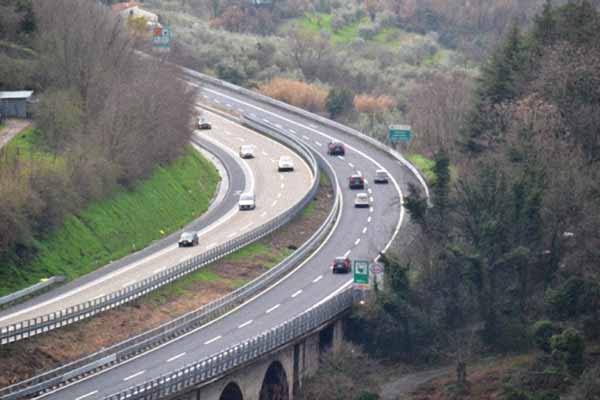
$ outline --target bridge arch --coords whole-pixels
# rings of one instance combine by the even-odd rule
[[[243,395],[241,390],[237,383],[233,382],[230,382],[224,389],[219,398],[219,400],[243,400]]]
[[[288,381],[286,372],[282,364],[278,361],[274,361],[270,365],[265,374],[259,396],[259,400],[289,400],[290,397]]]

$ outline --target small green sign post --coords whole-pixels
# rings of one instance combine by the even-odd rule
[[[411,125],[391,125],[389,128],[389,138],[390,142],[409,142],[411,138]]]
[[[155,50],[161,51],[167,51],[170,49],[171,35],[171,30],[167,27],[159,27],[154,28],[153,33],[153,46]]]
[[[359,285],[369,285],[369,264],[370,264],[368,260],[353,260],[353,280],[354,284]]]

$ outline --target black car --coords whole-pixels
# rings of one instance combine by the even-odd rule
[[[345,154],[345,147],[343,143],[339,142],[330,142],[328,145],[328,149],[327,151],[329,155],[340,156],[344,156]]]
[[[195,246],[199,244],[199,238],[197,233],[195,232],[183,232],[178,243],[179,247],[182,247]]]
[[[345,257],[336,257],[333,262],[331,268],[333,273],[339,273],[337,272],[347,273],[351,272],[351,263],[349,258]]]

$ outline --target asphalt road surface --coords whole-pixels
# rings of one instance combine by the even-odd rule
[[[349,275],[331,274],[330,265],[334,257],[345,255],[353,259],[373,260],[382,251],[388,248],[394,237],[397,246],[409,246],[412,240],[401,205],[402,192],[407,190],[408,183],[419,184],[415,176],[397,160],[357,139],[300,117],[248,99],[240,95],[209,86],[204,88],[201,94],[206,102],[238,112],[249,114],[288,132],[306,143],[316,152],[325,155],[327,143],[334,137],[346,144],[346,155],[342,157],[325,156],[336,172],[343,190],[343,207],[340,219],[327,240],[316,253],[270,289],[220,318],[177,339],[129,361],[43,396],[52,399],[98,399],[159,376],[216,353],[263,332],[280,323],[311,308],[351,283]],[[357,192],[347,189],[348,176],[355,173],[363,174],[368,182],[364,192],[369,194],[370,208],[354,209],[354,199]],[[388,184],[372,184],[372,178],[376,169],[386,169],[394,179]]]

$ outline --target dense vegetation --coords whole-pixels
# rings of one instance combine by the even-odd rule
[[[142,248],[167,233],[179,229],[191,219],[200,215],[207,210],[211,196],[215,191],[219,178],[216,168],[195,150],[188,149],[182,157],[153,169],[149,177],[138,182],[129,189],[120,189],[101,201],[93,202],[76,214],[67,215],[63,223],[42,239],[34,242],[36,253],[24,268],[17,259],[6,257],[0,270],[0,296],[33,283],[51,275],[62,275],[70,279],[76,278],[125,255]]]
[[[440,146],[435,157],[436,182],[432,189],[433,208],[429,207],[415,186],[404,203],[422,238],[411,249],[386,258],[386,288],[375,296],[371,304],[352,319],[350,333],[372,353],[385,358],[424,361],[452,358],[456,363],[457,381],[447,392],[456,399],[468,393],[467,361],[477,354],[492,352],[514,352],[537,348],[537,362],[514,375],[505,388],[505,400],[553,399],[570,392],[571,399],[591,399],[600,390],[597,361],[585,352],[586,343],[600,339],[600,254],[600,178],[599,174],[600,114],[600,13],[587,1],[577,1],[554,9],[548,2],[526,34],[514,27],[483,67],[475,89],[473,106],[467,116],[464,130],[453,134],[452,154],[447,146]],[[451,181],[449,164],[460,165],[459,177]]]
[[[37,255],[40,241],[64,222],[66,217],[83,209],[86,205],[104,198],[118,190],[133,188],[139,179],[149,176],[157,165],[168,163],[183,154],[191,133],[192,93],[176,77],[168,66],[158,61],[141,58],[135,54],[135,39],[127,34],[126,26],[105,7],[94,1],[62,0],[1,0],[0,8],[0,90],[36,89],[38,101],[32,111],[36,130],[25,136],[30,139],[0,151],[0,259],[11,259],[10,264],[18,269]]]

